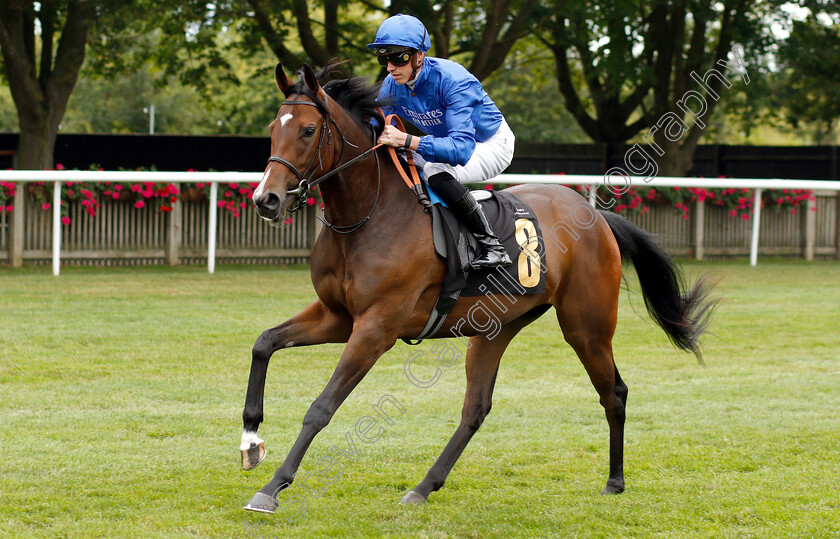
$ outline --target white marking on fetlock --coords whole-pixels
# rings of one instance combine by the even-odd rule
[[[252,447],[257,446],[265,441],[258,437],[257,432],[243,431],[240,447],[240,451],[246,451]]]

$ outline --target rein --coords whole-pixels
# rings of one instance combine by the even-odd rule
[[[346,139],[341,129],[330,114],[325,104],[314,96],[308,95],[314,101],[287,100],[282,105],[304,105],[317,107],[324,117],[316,154],[302,174],[292,163],[280,156],[269,156],[268,162],[277,162],[288,168],[299,180],[298,188],[286,191],[286,195],[293,195],[298,197],[297,203],[287,211],[293,213],[304,207],[307,196],[313,187],[355,164],[373,153],[376,159],[377,169],[377,188],[375,200],[368,215],[353,225],[341,226],[333,225],[321,216],[315,216],[334,232],[344,234],[352,233],[369,221],[378,204],[381,185],[381,168],[379,158],[375,151],[384,144],[379,143],[341,165],[331,169],[313,181],[305,177],[318,159],[318,168],[324,169],[321,148],[326,137],[328,155],[332,144],[332,130],[329,125],[330,121],[337,130],[342,142],[342,147],[337,160],[340,162],[346,145],[359,148]],[[431,210],[431,204],[422,188],[412,155],[407,154],[412,178],[408,177],[399,162],[395,148],[387,147],[397,170],[406,184],[418,197],[420,203],[424,205],[424,211],[428,214]],[[405,131],[401,119],[392,113],[384,120],[388,123],[395,119],[398,129]]]
[[[413,191],[418,198],[418,202],[423,205],[425,214],[430,214],[432,210],[432,205],[428,197],[423,189],[411,151],[407,151],[407,157],[411,178],[406,174],[398,159],[395,148],[389,146],[388,151],[395,166],[407,187]],[[394,119],[397,128],[405,133],[405,129],[401,119],[395,114],[390,114],[385,119],[385,123],[388,124]]]
[[[296,167],[286,160],[278,156],[273,156],[269,157],[268,161],[281,163],[291,170],[298,178],[302,182],[297,189],[287,191],[287,194],[298,194],[306,192],[320,183],[368,156],[381,146],[384,145],[380,143],[375,145],[361,154],[341,165],[332,169],[317,179],[312,181],[305,179],[303,174],[298,171]],[[343,143],[358,147],[346,140],[334,119],[327,113],[325,113],[325,119],[322,125],[322,135],[319,140],[318,149],[319,149],[318,156],[320,156],[320,148],[323,141],[323,132],[329,131],[328,146],[329,150],[332,133],[328,128],[327,123],[327,117],[339,131]],[[307,101],[286,101],[282,104],[297,105],[310,105],[315,107],[321,109],[320,104]],[[300,208],[295,207],[295,211]],[[341,153],[338,160],[340,161]]]
[[[337,159],[340,163],[346,144],[358,149],[358,147],[346,139],[341,129],[330,114],[325,104],[314,96],[308,95],[314,101],[288,100],[284,101],[283,105],[306,105],[318,108],[324,117],[316,154],[302,174],[291,162],[279,156],[269,156],[268,162],[276,162],[285,166],[298,178],[300,182],[297,188],[286,192],[286,196],[293,195],[298,197],[297,203],[287,211],[293,213],[304,207],[307,196],[312,188],[325,180],[368,156],[376,150],[381,144],[375,146],[343,164],[330,170],[315,180],[311,180],[306,177],[318,159],[318,166],[312,172],[319,168],[324,169],[321,149],[326,136],[327,142],[327,155],[331,147],[333,134],[329,122],[337,129],[342,142],[342,148]],[[375,155],[377,167],[377,190],[375,200],[368,215],[355,224],[344,226],[333,225],[321,216],[315,216],[334,232],[347,235],[353,232],[369,221],[378,203],[381,184],[381,169],[378,155]]]

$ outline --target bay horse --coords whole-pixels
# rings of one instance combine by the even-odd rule
[[[263,332],[254,344],[244,411],[241,447],[243,468],[252,469],[267,453],[256,431],[263,420],[264,387],[269,360],[277,350],[328,343],[346,343],[333,374],[304,416],[302,428],[288,455],[271,479],[244,508],[271,513],[278,509],[277,494],[292,483],[306,451],[317,434],[326,427],[339,407],[384,353],[400,339],[416,338],[425,326],[445,277],[445,262],[434,252],[431,221],[386,157],[386,148],[371,150],[381,129],[370,127],[371,116],[384,123],[376,108],[377,88],[357,78],[322,83],[329,67],[316,74],[307,64],[301,69],[299,82],[292,83],[279,63],[274,78],[286,98],[270,126],[271,156],[253,198],[258,215],[276,225],[306,191],[306,182],[321,179],[325,224],[310,255],[311,277],[318,299],[292,318]],[[468,325],[457,330],[470,340],[465,362],[467,384],[460,425],[422,481],[402,498],[402,503],[420,503],[442,487],[453,466],[489,412],[498,366],[506,347],[519,331],[553,307],[564,337],[577,354],[599,396],[609,427],[609,475],[603,494],[616,494],[624,491],[623,444],[627,388],[614,363],[612,341],[616,325],[623,260],[635,265],[647,310],[677,348],[699,354],[699,338],[707,326],[715,302],[709,299],[710,284],[702,276],[691,288],[684,285],[678,268],[648,233],[616,214],[595,211],[576,191],[558,185],[518,185],[509,190],[532,208],[550,241],[544,241],[545,293],[517,296],[515,303],[485,302],[502,325],[494,336]],[[452,337],[455,321],[463,320],[481,297],[462,297],[433,338]]]

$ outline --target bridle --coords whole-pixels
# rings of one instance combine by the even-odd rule
[[[292,213],[301,209],[305,204],[307,196],[312,188],[329,178],[359,161],[374,153],[377,166],[377,188],[375,200],[368,215],[353,225],[341,226],[333,225],[324,218],[317,216],[326,226],[336,233],[347,234],[351,233],[363,226],[371,217],[377,206],[380,193],[381,181],[381,169],[378,155],[374,151],[382,144],[377,144],[354,158],[339,166],[335,167],[335,163],[341,162],[346,145],[358,149],[359,147],[347,140],[338,124],[330,114],[326,106],[327,97],[325,93],[325,101],[321,102],[317,97],[308,93],[303,93],[314,101],[292,100],[286,100],[282,105],[304,105],[316,107],[323,114],[323,122],[315,156],[304,171],[300,172],[292,163],[280,156],[269,156],[268,163],[277,162],[288,168],[299,179],[299,184],[297,188],[286,192],[286,196],[293,195],[298,197],[297,203],[287,211]],[[319,169],[323,170],[324,166],[321,149],[325,139],[327,144],[326,152],[329,156],[332,145],[333,132],[330,123],[337,130],[342,143],[341,150],[337,158],[326,173],[316,179],[312,180],[310,175]],[[317,159],[318,165],[313,168]]]

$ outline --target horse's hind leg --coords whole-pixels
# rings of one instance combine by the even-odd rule
[[[493,391],[500,360],[507,346],[520,329],[543,314],[549,306],[537,307],[530,313],[504,326],[494,339],[481,335],[470,338],[470,347],[465,358],[467,384],[461,422],[443,451],[422,482],[402,498],[401,503],[423,503],[430,493],[441,488],[457,460],[491,409]]]
[[[623,456],[625,408],[628,391],[615,366],[611,342],[616,322],[616,301],[593,301],[575,305],[571,301],[557,309],[557,315],[566,341],[572,346],[586,370],[592,383],[599,395],[601,404],[604,408],[610,431],[610,468],[608,481],[601,494],[617,494],[624,491]],[[581,310],[584,305],[587,309]]]
[[[250,470],[257,466],[266,456],[266,452],[263,441],[257,434],[258,427],[263,420],[263,405],[265,382],[269,361],[274,352],[283,348],[320,344],[328,342],[347,342],[353,323],[348,316],[331,311],[320,301],[316,301],[298,314],[280,325],[263,332],[257,340],[252,351],[252,360],[245,404],[243,412],[243,432],[240,447],[243,469]]]
[[[466,367],[467,385],[460,424],[437,460],[428,472],[422,482],[404,496],[400,503],[421,503],[427,500],[430,493],[441,488],[455,463],[491,409],[493,389],[500,360],[513,335],[507,336],[501,333],[491,340],[484,336],[477,336],[470,338],[470,347],[466,356]]]

